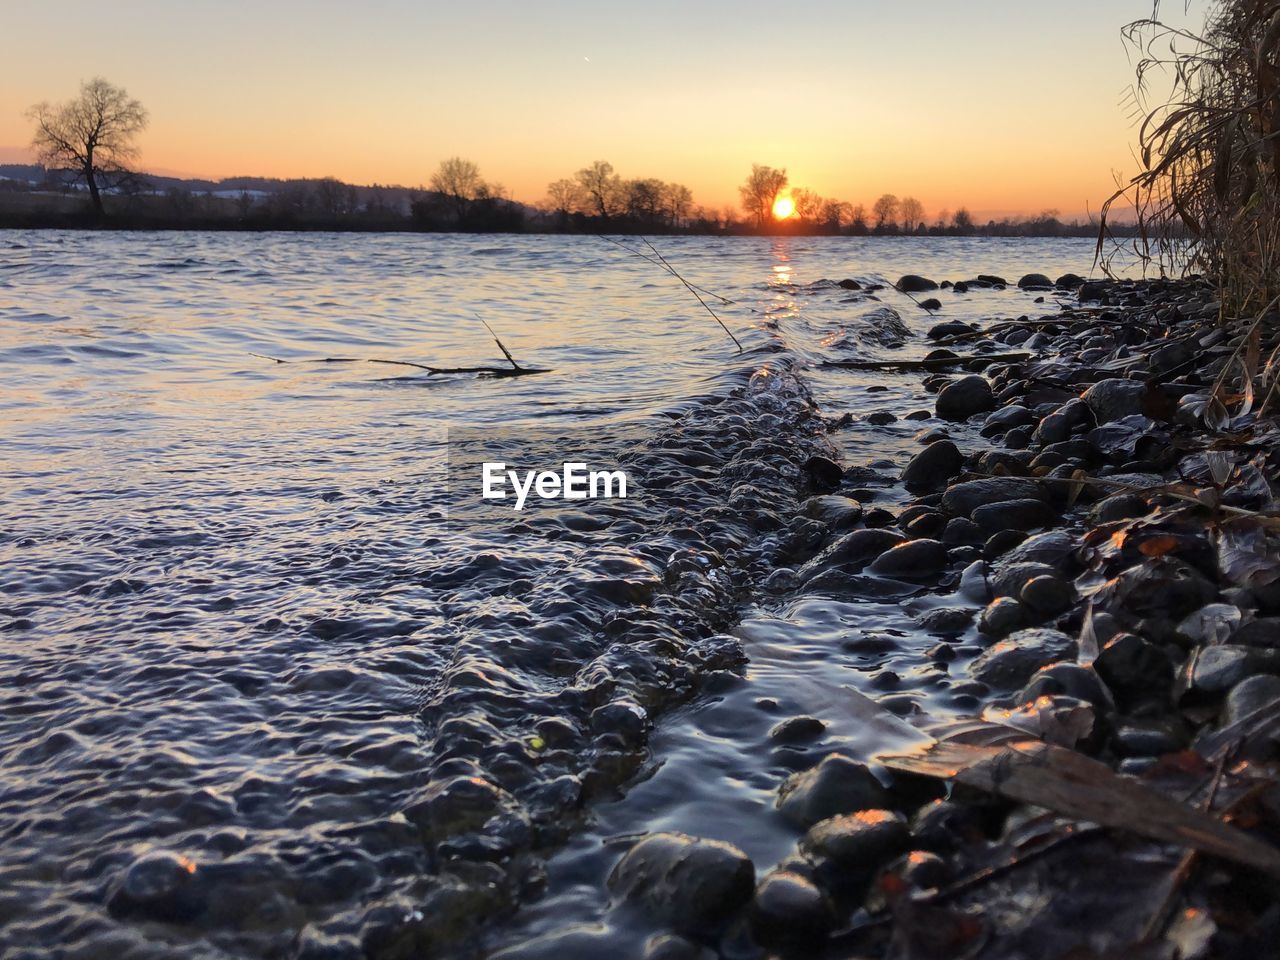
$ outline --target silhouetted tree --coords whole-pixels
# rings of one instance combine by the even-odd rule
[[[785,168],[777,169],[765,165],[753,164],[751,173],[744,184],[739,188],[743,208],[754,220],[757,227],[762,228],[772,220],[773,208],[779,195],[789,182]]]
[[[659,221],[662,211],[663,189],[665,184],[656,178],[647,178],[628,181],[623,186],[627,215],[639,223],[651,225]]]
[[[483,185],[478,166],[474,162],[455,156],[442,161],[430,181],[431,189],[444,195],[452,208],[456,220],[461,221],[465,219],[471,204]]]
[[[966,208],[962,207],[954,213],[952,220],[952,225],[953,231],[959,234],[965,235],[973,233],[975,225],[971,215]]]
[[[31,107],[27,115],[37,124],[31,146],[46,167],[73,171],[86,184],[95,212],[99,215],[105,213],[101,193],[104,183],[129,175],[131,165],[138,155],[135,139],[146,127],[148,116],[145,108],[122,88],[114,86],[100,76],[81,84],[79,97],[57,105],[44,102]]]
[[[903,233],[914,233],[923,222],[925,218],[925,214],[923,206],[919,200],[913,197],[905,197],[901,200],[899,213]]]
[[[852,207],[849,215],[850,227],[850,232],[855,235],[865,236],[870,232],[866,217],[866,212],[864,204],[857,204]]]
[[[610,163],[598,160],[575,173],[575,180],[583,194],[588,212],[607,221],[621,213],[624,200],[621,179],[614,173],[614,169]]]
[[[565,215],[578,211],[582,202],[582,196],[579,184],[572,180],[566,179],[560,179],[549,184],[547,204],[550,210]]]
[[[886,193],[876,200],[873,206],[874,228],[876,232],[881,233],[891,232],[897,228],[896,220],[899,204],[898,198],[894,195]]]
[[[662,206],[669,225],[674,229],[680,229],[689,215],[693,202],[692,191],[684,185],[673,183],[663,184],[662,195]]]

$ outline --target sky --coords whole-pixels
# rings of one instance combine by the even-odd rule
[[[794,185],[868,206],[883,192],[916,196],[931,214],[965,205],[979,216],[1034,213],[1053,207],[1069,219],[1097,209],[1120,177],[1135,173],[1133,114],[1125,99],[1134,71],[1119,28],[1151,12],[1151,0],[967,0],[792,0],[786,5],[745,0],[473,0],[463,3],[428,0],[113,0],[4,0],[0,38],[0,163],[26,159],[32,126],[23,113],[33,102],[69,99],[83,80],[99,74],[145,103],[151,124],[140,140],[143,169],[187,176],[335,177],[354,183],[424,184],[442,158],[464,155],[519,201],[540,202],[548,183],[604,158],[624,177],[656,177],[689,185],[697,202],[715,208],[738,204],[737,188],[755,162],[786,168]],[[1194,0],[1188,14],[1177,0],[1165,12],[1181,21],[1200,22],[1207,0]]]

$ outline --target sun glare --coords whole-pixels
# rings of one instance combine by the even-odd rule
[[[789,197],[784,196],[777,199],[773,206],[773,215],[776,220],[784,220],[792,216],[795,210],[795,205],[793,200]]]

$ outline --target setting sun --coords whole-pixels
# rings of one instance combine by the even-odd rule
[[[775,201],[772,209],[773,217],[777,220],[783,220],[792,216],[795,210],[795,204],[791,197],[780,197]]]

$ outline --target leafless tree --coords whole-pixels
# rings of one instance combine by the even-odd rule
[[[785,168],[777,169],[765,165],[753,164],[751,174],[739,189],[744,210],[755,220],[756,226],[761,228],[771,221],[773,214],[773,207],[779,195],[789,182]]]
[[[565,179],[560,179],[549,184],[547,190],[548,194],[547,205],[551,211],[566,215],[579,210],[583,201],[581,189],[578,183],[573,180]]]
[[[431,189],[442,194],[447,198],[456,218],[460,220],[464,219],[470,207],[471,202],[477,198],[484,184],[477,165],[472,161],[456,156],[442,161],[430,181]]]
[[[884,194],[873,204],[874,230],[882,231],[895,227],[899,204],[898,198],[891,194]]]
[[[663,184],[662,195],[662,205],[670,226],[677,229],[683,226],[689,215],[693,202],[693,196],[691,190],[684,185],[673,183]]]
[[[578,171],[575,175],[575,179],[584,196],[589,212],[607,221],[621,212],[625,200],[621,179],[615,174],[612,165],[606,161],[595,161],[589,166]]]
[[[139,101],[130,98],[123,88],[114,86],[100,76],[81,83],[79,95],[74,99],[58,104],[41,103],[32,106],[26,115],[37,124],[31,145],[41,163],[50,168],[73,171],[86,184],[95,212],[101,216],[104,212],[101,190],[113,180],[128,175],[139,154],[135,139],[145,129],[148,119],[147,111]]]
[[[904,197],[900,204],[900,216],[903,233],[913,233],[925,221],[925,214],[923,206],[919,200],[913,197]]]

